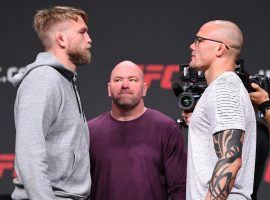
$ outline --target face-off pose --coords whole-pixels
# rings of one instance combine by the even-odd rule
[[[201,27],[190,47],[192,51],[190,65],[193,68],[204,71],[208,86],[196,106],[192,115],[189,126],[188,143],[187,195],[187,200],[202,199],[220,200],[227,199],[249,199],[252,193],[254,174],[255,155],[256,143],[256,121],[254,111],[247,91],[239,78],[234,72],[235,62],[240,53],[243,42],[242,34],[237,25],[228,21],[217,20],[208,22]]]
[[[52,8],[38,11],[34,18],[34,28],[45,48],[45,52],[39,53],[35,61],[27,66],[24,73],[15,75],[13,79],[13,84],[18,87],[16,100],[14,109],[16,130],[15,167],[18,178],[14,178],[15,189],[12,195],[12,199],[36,199],[40,200],[59,199],[87,199],[90,193],[90,187],[91,183],[90,174],[89,145],[89,133],[82,107],[79,93],[77,87],[77,83],[76,70],[78,65],[89,63],[91,58],[90,50],[91,44],[91,40],[87,32],[87,16],[85,12],[79,9],[68,7],[57,6]]]

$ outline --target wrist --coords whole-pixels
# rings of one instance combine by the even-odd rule
[[[258,105],[258,109],[264,117],[266,112],[266,111],[270,109],[270,100],[266,100],[268,101],[265,101],[262,103]]]

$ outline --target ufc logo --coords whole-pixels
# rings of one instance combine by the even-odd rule
[[[15,177],[16,177],[16,175],[14,169],[14,158],[15,158],[14,154],[0,154],[0,179],[2,178],[6,170],[7,171],[12,171],[12,176]]]
[[[172,79],[174,75],[179,73],[179,65],[173,64],[169,65],[155,64],[149,64],[145,65],[141,64],[139,65],[144,72],[144,76],[145,80],[148,85],[149,88],[153,82],[156,81],[160,83],[160,87],[163,89],[170,90],[171,88]]]

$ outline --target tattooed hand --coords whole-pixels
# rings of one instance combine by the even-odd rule
[[[213,135],[214,148],[218,157],[218,160],[214,169],[210,183],[208,192],[206,198],[208,200],[226,200],[234,184],[237,173],[241,166],[241,160],[242,148],[244,137],[244,131],[236,129],[232,130],[228,130],[219,132]]]

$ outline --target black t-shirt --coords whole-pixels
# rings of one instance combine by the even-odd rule
[[[256,154],[255,168],[254,181],[254,185],[253,189],[252,200],[257,200],[257,194],[260,183],[263,175],[265,164],[265,162],[268,156],[269,150],[269,134],[267,126],[260,120],[257,120],[257,135]]]

